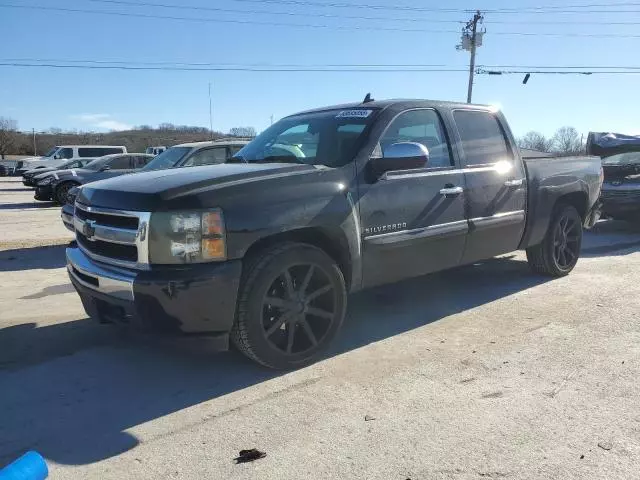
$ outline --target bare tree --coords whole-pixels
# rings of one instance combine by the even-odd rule
[[[583,149],[581,138],[577,131],[574,127],[566,127],[566,126],[558,129],[552,138],[553,150],[558,153],[564,155],[568,155],[580,153]]]
[[[16,120],[4,117],[0,117],[0,158],[4,159],[6,154],[11,150],[16,142],[17,134],[17,124]]]
[[[252,138],[256,136],[256,129],[253,127],[235,127],[230,129],[229,134],[229,135],[239,137],[250,137]]]
[[[518,140],[518,145],[522,148],[543,152],[547,152],[551,151],[553,145],[551,139],[547,139],[544,135],[539,132],[534,131],[530,131]]]

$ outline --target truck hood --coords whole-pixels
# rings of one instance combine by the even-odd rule
[[[107,208],[140,211],[172,210],[177,205],[186,208],[207,208],[213,205],[203,205],[199,198],[200,193],[261,181],[268,178],[302,174],[311,174],[325,168],[299,164],[237,164],[233,163],[198,167],[189,167],[145,172],[94,182],[84,185],[77,199],[80,203]]]

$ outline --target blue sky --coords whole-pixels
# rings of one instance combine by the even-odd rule
[[[231,0],[147,0],[154,3],[179,4],[251,11],[290,12],[301,16],[218,12],[102,4],[86,0],[0,0],[0,59],[22,58],[164,62],[205,62],[223,64],[440,64],[463,69],[468,66],[468,54],[456,51],[460,33],[415,32],[363,30],[355,27],[374,27],[460,31],[461,24],[327,18],[318,15],[366,16],[455,21],[467,20],[471,15],[463,12],[415,12],[266,3]],[[255,126],[259,131],[269,124],[271,114],[276,118],[310,107],[361,100],[368,91],[376,98],[425,98],[461,101],[466,100],[467,74],[463,72],[320,73],[120,71],[0,67],[0,115],[17,119],[20,130],[58,128],[102,131],[143,124],[169,123],[209,126],[208,83],[213,82],[214,129],[224,131],[235,126]],[[562,125],[573,125],[582,133],[604,130],[640,134],[638,85],[640,75],[600,75],[584,76],[534,75],[526,86],[521,83],[523,75],[477,76],[473,102],[500,104],[517,135],[534,130],[549,134]],[[576,33],[605,33],[638,35],[640,4],[616,8],[630,10],[626,13],[556,14],[486,14],[484,44],[478,51],[479,65],[536,65],[635,66],[640,38],[598,38],[501,35],[497,32]],[[5,8],[8,3],[171,16],[286,23],[339,25],[347,28],[307,28],[227,23],[212,23]],[[470,3],[397,0],[343,0],[339,3],[467,9]],[[490,9],[539,6],[541,1],[487,0],[473,7]],[[560,3],[541,2],[553,6],[615,3],[602,0],[564,0]],[[634,25],[597,25],[601,22],[638,22]],[[557,26],[534,23],[547,21],[574,22]],[[337,0],[314,0],[336,4]]]

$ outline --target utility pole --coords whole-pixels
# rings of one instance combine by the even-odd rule
[[[36,138],[35,128],[32,129],[33,137],[33,144],[34,156],[37,156]]]
[[[484,18],[479,9],[474,15],[474,16],[462,29],[461,43],[455,47],[458,50],[470,51],[470,57],[469,76],[467,98],[467,103],[471,103],[472,99],[474,75],[475,73],[475,60],[477,47],[482,46],[482,40],[485,30],[479,32],[478,25],[482,23]]]
[[[213,142],[214,138],[212,119],[212,106],[211,87],[211,82],[209,82],[209,107],[210,127],[210,131],[211,139]]]
[[[274,116],[273,113],[270,117],[270,124],[273,125]]]

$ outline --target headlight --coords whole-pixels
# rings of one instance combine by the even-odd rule
[[[43,179],[39,181],[38,181],[37,185],[40,186],[44,186],[49,185],[53,182],[54,178],[52,177],[47,177]]]
[[[221,209],[213,209],[202,211],[158,212],[151,215],[149,231],[149,259],[151,264],[171,264],[200,263],[212,261],[221,261],[226,259],[226,243],[223,217]]]

